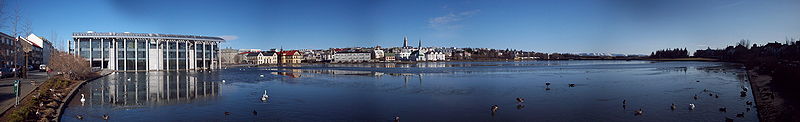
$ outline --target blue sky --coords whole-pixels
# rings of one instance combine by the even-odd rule
[[[777,1],[735,0],[533,0],[493,0],[489,1],[471,0],[445,1],[415,0],[317,0],[313,1],[299,0],[7,0],[6,15],[14,8],[20,8],[25,17],[32,22],[34,34],[50,38],[55,32],[59,41],[69,40],[71,33],[88,31],[185,34],[213,36],[224,36],[230,40],[224,44],[225,47],[266,49],[283,47],[289,49],[325,49],[331,47],[373,46],[378,45],[385,47],[401,46],[403,35],[408,36],[413,45],[421,38],[424,46],[508,48],[542,52],[598,52],[648,54],[652,51],[665,48],[703,49],[707,47],[718,48],[734,44],[736,40],[749,39],[757,43],[777,41],[782,42],[786,38],[800,38],[800,1],[795,0]]]

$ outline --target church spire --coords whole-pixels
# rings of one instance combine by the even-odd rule
[[[407,48],[408,46],[408,41],[406,36],[404,36],[403,41],[404,41],[403,44],[403,48]]]
[[[421,50],[422,46],[422,42],[420,38],[419,41],[418,48],[420,48]]]

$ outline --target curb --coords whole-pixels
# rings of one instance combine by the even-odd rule
[[[64,111],[66,105],[70,103],[69,100],[71,100],[78,90],[82,88],[86,83],[100,78],[105,77],[113,73],[113,71],[108,73],[102,74],[98,77],[82,81],[78,86],[71,90],[67,97],[63,100],[67,101],[58,106],[60,107],[57,110],[56,115],[57,113],[56,122],[60,121],[63,115],[63,111]]]

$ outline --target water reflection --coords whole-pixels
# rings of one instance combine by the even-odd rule
[[[711,62],[685,62],[613,61],[531,61],[527,62],[432,62],[412,64],[331,64],[336,66],[327,67],[316,64],[300,67],[234,68],[212,72],[179,72],[121,73],[91,82],[80,93],[87,93],[87,106],[83,106],[74,98],[65,112],[63,121],[80,121],[70,116],[83,115],[91,121],[102,121],[99,117],[105,113],[111,115],[112,120],[135,121],[391,121],[392,116],[400,116],[405,121],[599,121],[715,121],[741,113],[743,117],[735,117],[736,121],[757,121],[755,109],[752,105],[752,95],[740,97],[741,86],[750,86],[741,77],[743,70],[736,67],[724,67],[725,63]],[[259,100],[265,89],[269,95],[269,103]],[[497,112],[489,110],[490,105],[499,105]],[[631,115],[640,109],[646,111],[639,116]],[[698,108],[691,110],[687,109],[689,104],[696,104]],[[522,103],[513,98],[530,98]],[[720,107],[727,107],[726,112],[719,112]],[[669,109],[673,103],[680,109]],[[426,68],[401,68],[405,66]],[[569,88],[568,84],[579,84]],[[627,105],[619,103],[628,100]],[[229,116],[222,112],[230,112]]]
[[[113,74],[98,80],[88,83],[81,89],[80,93],[86,94],[86,105],[110,105],[116,107],[136,107],[150,105],[154,105],[177,104],[184,103],[203,98],[215,98],[220,92],[220,82],[217,82],[218,74],[213,72],[207,73],[185,72],[152,72],[146,73],[138,72],[122,73]]]

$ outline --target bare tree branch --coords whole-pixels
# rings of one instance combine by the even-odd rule
[[[23,22],[21,30],[23,32],[22,35],[23,36],[29,35],[33,33],[32,26],[32,22],[30,20],[26,19],[24,19]]]
[[[11,21],[11,32],[14,37],[17,37],[21,35],[20,26],[21,28],[21,21],[22,17],[20,8],[18,7],[14,10],[14,14],[10,17]]]

